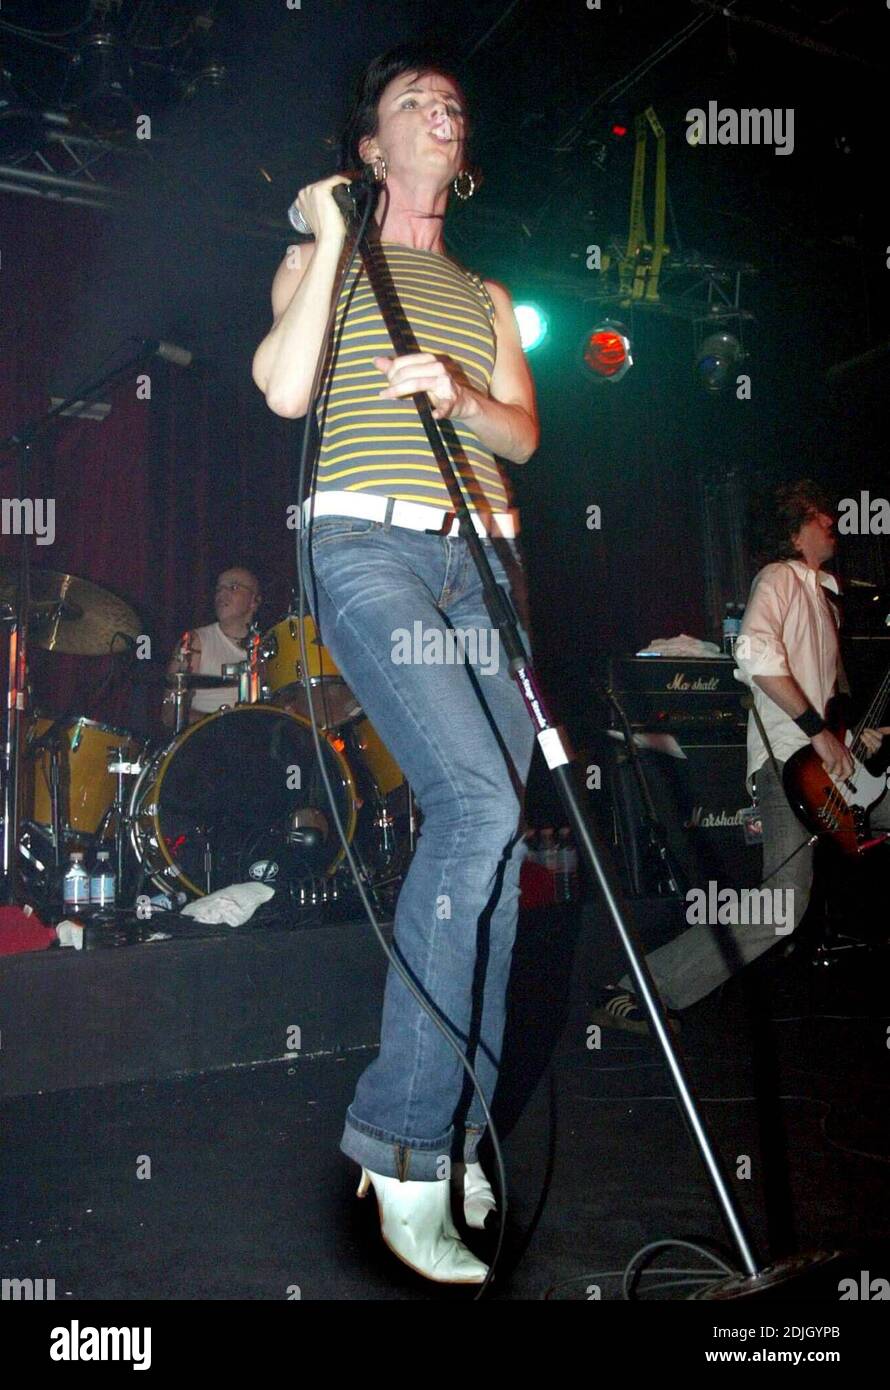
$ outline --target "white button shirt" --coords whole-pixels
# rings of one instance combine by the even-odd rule
[[[777,760],[780,764],[810,741],[787,714],[753,682],[753,676],[792,676],[814,709],[823,717],[838,678],[839,649],[836,614],[822,588],[838,592],[837,580],[825,571],[815,572],[799,559],[768,564],[754,578],[735,651],[738,678],[751,687],[756,707]],[[747,775],[749,783],[754,772],[767,761],[769,756],[753,716],[749,711],[747,733]]]

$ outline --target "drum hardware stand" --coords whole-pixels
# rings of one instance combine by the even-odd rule
[[[19,546],[19,564],[15,611],[11,618],[8,634],[8,681],[2,774],[3,786],[2,806],[3,818],[2,858],[0,865],[0,902],[8,905],[14,903],[19,895],[18,853],[22,733],[27,710],[28,682],[27,648],[30,605],[30,560],[27,537],[23,526]],[[31,454],[31,438],[12,439],[18,451],[18,497],[25,499],[28,495],[27,484]]]
[[[56,718],[44,734],[26,746],[25,756],[34,759],[39,752],[46,750],[49,755],[49,785],[51,812],[51,847],[52,861],[47,870],[47,889],[44,906],[49,912],[62,904],[63,844],[61,730],[67,721],[64,715]]]
[[[371,805],[371,828],[374,833],[372,844],[372,857],[379,853],[388,866],[395,862],[398,848],[397,817],[388,807],[386,797],[380,791],[369,772],[370,792],[362,781],[358,783],[363,805]],[[382,914],[385,910],[378,891],[405,877],[398,870],[389,872],[387,877],[377,876],[369,870],[357,840],[351,847],[366,886],[373,898],[376,910]],[[366,767],[363,756],[361,740],[354,725],[345,729],[345,742],[356,768]],[[408,801],[410,857],[414,851],[416,842],[413,793],[406,778],[404,784]]]
[[[185,671],[178,671],[172,674],[174,715],[173,736],[177,737],[182,731],[188,721],[190,705],[190,695],[187,678],[191,671],[191,630],[185,630],[179,647],[178,660],[185,665]]]
[[[189,692],[187,678],[187,673],[177,672],[171,677],[173,683],[174,731],[174,737],[179,736],[186,724],[188,716],[189,700]]]
[[[489,614],[508,658],[511,674],[520,692],[573,831],[577,846],[591,875],[599,885],[628,960],[637,995],[642,1000],[665,1061],[678,1101],[707,1173],[714,1196],[733,1243],[743,1272],[709,1289],[708,1297],[750,1296],[787,1283],[831,1258],[822,1252],[795,1258],[764,1268],[756,1258],[746,1224],[694,1096],[693,1089],[673,1039],[664,1008],[637,937],[615,868],[585,805],[580,801],[571,771],[571,756],[551,716],[524,648],[509,598],[496,582],[482,544],[474,528],[445,440],[460,447],[450,422],[434,420],[428,395],[419,391],[412,396],[459,521],[459,534],[466,542],[480,576]],[[378,237],[370,241],[359,225],[354,202],[335,188],[334,195],[356,237],[365,269],[398,357],[421,350],[401,305]]]
[[[261,635],[259,627],[254,618],[249,627],[247,635],[247,650],[248,654],[245,674],[246,678],[239,692],[239,701],[255,704],[259,702],[261,691]]]
[[[2,854],[0,858],[0,903],[13,904],[19,896],[18,856],[23,728],[28,709],[28,631],[30,619],[30,556],[27,533],[23,526],[19,544],[19,566],[15,610],[10,615],[8,642],[8,683],[2,763]],[[85,404],[100,391],[124,378],[153,356],[158,355],[174,361],[163,349],[169,345],[139,340],[139,349],[119,365],[76,386],[73,392],[50,410],[32,418],[0,443],[0,453],[16,453],[18,463],[17,476],[18,498],[29,497],[29,481],[34,443],[49,437],[66,413]]]
[[[213,830],[213,826],[196,826],[197,835],[203,838],[204,847],[203,854],[203,865],[205,880],[205,890],[208,895],[212,892],[213,855],[211,845],[211,834]]]
[[[417,832],[416,813],[416,803],[411,785],[406,781],[406,786],[408,805],[408,821],[409,849],[412,857],[416,847]]]
[[[386,806],[385,801],[380,797],[373,824],[378,828],[378,835],[382,853],[388,857],[395,851],[395,818]]]
[[[119,902],[123,894],[125,855],[125,843],[129,833],[130,821],[124,798],[124,777],[138,775],[143,771],[141,763],[127,761],[127,745],[122,745],[117,748],[109,750],[107,765],[108,771],[115,775],[116,781],[115,799],[103,817],[97,832],[97,842],[101,844],[105,831],[113,816],[115,823],[114,845],[115,849],[116,883],[115,898]]]

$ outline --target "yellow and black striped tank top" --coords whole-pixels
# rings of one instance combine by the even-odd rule
[[[395,353],[362,263],[358,259],[342,288],[337,308],[333,341],[337,346],[333,370],[328,366],[317,410],[321,442],[316,485],[318,491],[348,490],[451,509],[451,502],[412,398],[400,400],[380,398],[379,391],[388,384],[384,375],[374,364],[373,357]],[[495,359],[494,306],[480,278],[440,254],[384,241],[383,246],[397,293],[421,350],[455,360],[475,388],[487,394]],[[461,448],[456,450],[458,469],[471,508],[501,512],[511,507],[507,483],[493,454],[462,421],[451,421]]]

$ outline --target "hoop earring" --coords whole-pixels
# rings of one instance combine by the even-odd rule
[[[475,181],[471,173],[467,170],[463,170],[454,178],[452,186],[457,197],[462,201],[468,201],[473,195],[475,191]]]
[[[372,173],[375,183],[383,185],[386,181],[387,175],[387,165],[385,159],[381,156],[374,158],[371,165]]]

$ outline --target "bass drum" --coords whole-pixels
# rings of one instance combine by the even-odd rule
[[[195,898],[237,882],[266,881],[271,886],[334,874],[344,855],[316,758],[311,726],[302,717],[268,705],[254,704],[219,710],[185,729],[155,756],[138,780],[130,802],[131,839],[137,858],[154,884],[164,892],[183,890]],[[357,787],[343,754],[321,735],[322,755],[348,841],[352,842],[357,818]]]

